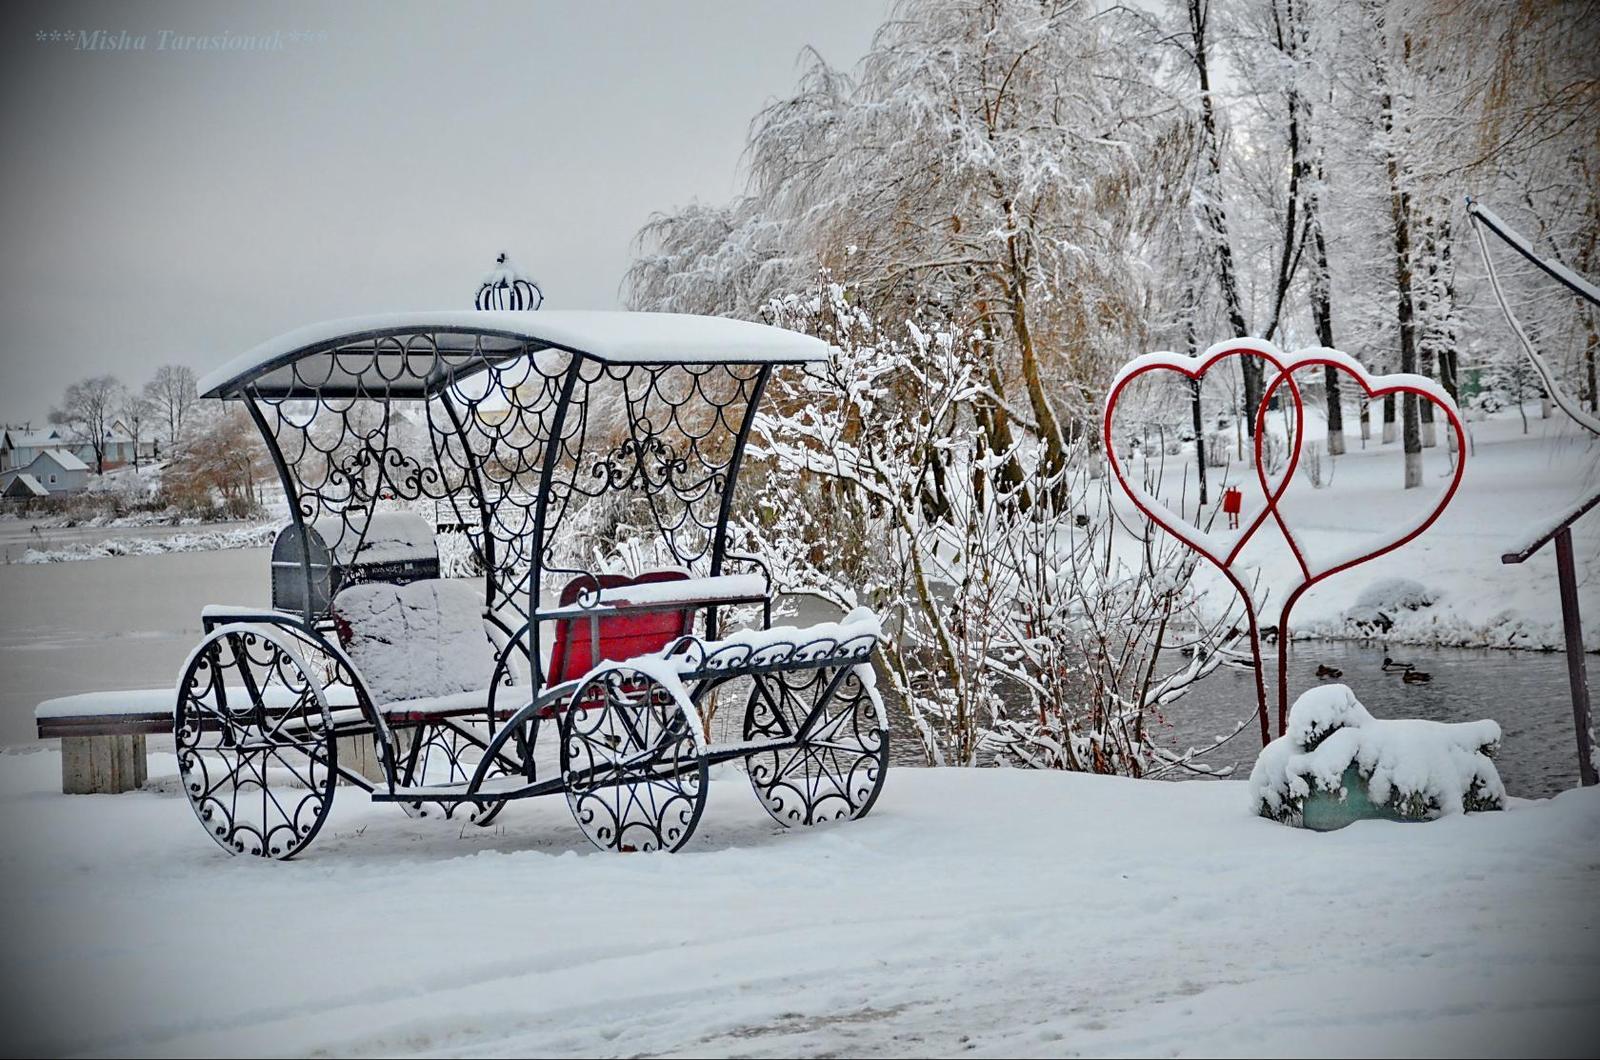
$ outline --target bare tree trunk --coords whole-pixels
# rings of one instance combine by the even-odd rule
[[[1421,220],[1421,242],[1424,273],[1417,291],[1417,315],[1420,333],[1417,344],[1420,374],[1430,379],[1435,377],[1436,352],[1443,346],[1444,319],[1448,308],[1444,301],[1438,253],[1438,222],[1431,213],[1425,213]],[[1419,400],[1421,446],[1427,448],[1437,446],[1433,402]]]
[[[1389,184],[1397,292],[1397,320],[1400,336],[1400,369],[1402,373],[1415,372],[1417,368],[1411,251],[1409,195],[1403,185],[1400,163],[1393,141],[1394,131],[1393,97],[1385,82],[1381,95],[1381,119],[1384,136],[1385,166]],[[1421,443],[1418,398],[1406,393],[1402,400],[1402,435],[1404,455],[1404,486],[1408,489],[1422,485]],[[1386,399],[1386,417],[1392,399]],[[1391,430],[1386,418],[1386,435]]]
[[[1274,284],[1272,310],[1261,336],[1271,341],[1281,321],[1283,308],[1298,264],[1302,239],[1300,229],[1299,213],[1304,184],[1308,174],[1309,162],[1302,152],[1300,125],[1302,105],[1295,78],[1291,75],[1286,92],[1289,177],[1286,195],[1282,242]],[[1291,71],[1296,61],[1299,37],[1293,0],[1284,0],[1287,10],[1280,13],[1279,0],[1272,0],[1271,9],[1275,46]]]
[[[1586,346],[1585,353],[1586,378],[1590,412],[1600,412],[1600,388],[1597,388],[1597,350],[1600,350],[1600,331],[1596,330],[1593,310],[1585,313]]]
[[[1031,505],[1032,499],[1024,485],[1024,475],[1018,459],[1008,416],[1004,409],[993,401],[981,400],[974,404],[979,423],[983,429],[992,452],[1005,455],[1004,462],[995,471],[999,487],[1007,492],[1021,491],[1019,499],[1026,511]],[[975,300],[979,313],[979,335],[981,362],[985,365],[990,388],[997,395],[1004,395],[1003,383],[995,361],[988,312],[988,302],[980,297]]]
[[[1207,489],[1207,456],[1206,452],[1201,380],[1197,378],[1191,381],[1192,397],[1191,408],[1198,481],[1198,502],[1201,509],[1205,508],[1208,502]],[[1191,358],[1197,355],[1198,341],[1195,317],[1197,298],[1194,284],[1190,283],[1186,288],[1185,330],[1187,353]]]
[[[1310,292],[1311,309],[1319,343],[1326,348],[1335,348],[1331,306],[1331,277],[1325,237],[1320,221],[1319,196],[1315,192],[1307,197],[1307,220],[1313,245],[1313,271]],[[1327,434],[1326,443],[1329,456],[1338,456],[1347,452],[1343,421],[1340,372],[1332,366],[1324,366],[1324,383],[1326,395]],[[1321,167],[1319,162],[1318,175],[1320,183]],[[1363,431],[1367,429],[1363,414]]]
[[[1383,445],[1393,444],[1396,434],[1396,424],[1395,403],[1393,393],[1384,397],[1382,404],[1382,424],[1381,441]]]
[[[1211,183],[1202,203],[1203,213],[1213,238],[1218,267],[1218,280],[1232,332],[1238,338],[1249,334],[1242,307],[1239,281],[1232,252],[1226,213],[1222,205],[1221,188],[1221,152],[1214,102],[1212,98],[1207,53],[1207,26],[1209,15],[1209,0],[1188,0],[1188,10],[1193,47],[1192,56],[1197,72],[1200,91],[1204,152]],[[1262,362],[1255,358],[1239,358],[1243,377],[1246,431],[1253,436],[1255,414],[1264,385]]]

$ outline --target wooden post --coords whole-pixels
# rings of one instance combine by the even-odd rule
[[[374,783],[383,783],[386,779],[374,735],[369,734],[361,736],[344,737],[338,738],[338,753],[339,765],[361,775]]]
[[[143,734],[121,735],[66,736],[61,739],[62,791],[68,794],[119,793],[141,788],[147,779],[146,738]]]
[[[1569,524],[1563,526],[1555,536],[1556,558],[1565,637],[1565,649],[1577,743],[1580,780],[1584,786],[1593,786],[1599,781],[1593,759],[1590,735],[1592,720],[1586,673],[1586,665],[1575,572],[1573,548]]]

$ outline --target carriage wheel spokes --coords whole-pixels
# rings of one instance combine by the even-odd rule
[[[617,851],[677,850],[690,838],[704,808],[708,790],[707,761],[697,738],[696,718],[684,698],[650,675],[622,664],[604,669],[580,686],[562,714],[561,767],[567,798],[578,825],[598,848]]]
[[[335,743],[324,695],[287,638],[271,630],[233,626],[213,631],[192,655],[179,682],[174,731],[180,777],[194,812],[213,840],[230,853],[284,859],[295,856],[316,836],[330,809],[337,776]]]
[[[744,740],[798,740],[788,746],[750,753],[745,760],[752,787],[773,818],[786,827],[862,817],[870,810],[881,789],[888,764],[888,731],[880,706],[854,666],[771,672],[757,675],[745,713]]]

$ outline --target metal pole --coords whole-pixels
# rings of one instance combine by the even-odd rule
[[[1571,534],[1569,525],[1561,528],[1555,536],[1556,556],[1565,638],[1565,647],[1577,744],[1580,781],[1585,786],[1595,786],[1600,780],[1596,773],[1590,738],[1591,714]]]

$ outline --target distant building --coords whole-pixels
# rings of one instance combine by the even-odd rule
[[[91,468],[96,464],[95,446],[86,441],[64,434],[60,428],[37,431],[9,428],[0,431],[0,471],[25,468],[41,453],[49,449],[64,449]],[[104,468],[108,470],[127,464],[138,462],[156,459],[157,447],[154,438],[142,438],[136,443],[127,429],[119,419],[107,429],[104,445]]]
[[[135,462],[135,450],[137,450],[137,463],[155,459],[159,448],[152,432],[135,441],[132,433],[120,419],[113,422],[107,432],[106,441],[106,465],[108,469],[115,463],[119,465]]]
[[[25,467],[46,449],[64,447],[66,443],[58,430],[33,431],[27,428],[18,429],[7,427],[0,434],[0,471]]]
[[[49,496],[48,491],[29,474],[18,472],[10,476],[10,481],[0,492],[0,499],[9,500],[25,500]],[[0,475],[0,480],[4,479],[5,475]]]
[[[80,492],[86,486],[89,473],[88,465],[65,447],[41,449],[26,465],[10,467],[0,471],[0,494],[8,497],[27,494],[14,494],[14,486],[36,496],[35,486],[52,495]]]

